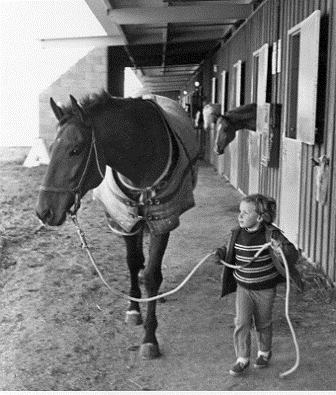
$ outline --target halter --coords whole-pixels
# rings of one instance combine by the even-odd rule
[[[228,116],[224,114],[222,115],[220,115],[217,117],[215,125],[216,125],[216,130],[215,147],[214,149],[217,154],[218,154],[217,146],[218,142],[219,134],[219,128],[217,128],[217,123],[219,119],[224,120],[229,126],[233,128],[234,132],[236,130],[235,126]]]
[[[48,192],[61,193],[70,193],[75,195],[75,201],[73,210],[69,209],[70,215],[75,215],[80,207],[81,192],[81,188],[88,170],[92,155],[94,154],[95,156],[97,168],[99,172],[100,177],[104,180],[104,173],[101,169],[98,156],[96,141],[95,132],[92,126],[92,136],[90,148],[89,153],[84,169],[77,186],[73,189],[59,188],[50,187],[43,185],[40,186],[40,190]]]
[[[217,117],[217,121],[220,118],[226,121],[229,125],[235,129],[235,125],[233,123],[227,115],[223,114],[224,115],[220,115]]]

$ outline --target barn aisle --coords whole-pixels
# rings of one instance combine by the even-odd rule
[[[234,315],[234,295],[219,299],[221,268],[210,259],[202,265],[181,290],[158,303],[158,338],[163,356],[155,361],[140,360],[139,348],[143,335],[143,327],[130,327],[123,323],[127,302],[111,293],[102,283],[91,266],[86,253],[80,247],[78,237],[70,221],[60,228],[40,228],[34,210],[37,192],[45,167],[22,168],[22,156],[0,162],[1,207],[0,282],[0,391],[154,391],[215,391],[334,390],[336,383],[334,368],[336,364],[336,343],[333,335],[336,329],[336,298],[327,299],[328,294],[322,288],[317,295],[311,288],[303,295],[291,294],[290,312],[300,347],[301,361],[298,370],[284,381],[278,374],[292,367],[295,361],[294,348],[284,312],[284,287],[279,285],[274,314],[274,354],[270,368],[260,372],[253,369],[242,379],[233,378],[228,372],[234,359],[232,339]],[[210,166],[204,162],[200,168],[196,197],[196,207],[182,215],[180,227],[172,233],[163,264],[164,279],[161,292],[173,289],[180,283],[202,258],[224,242],[231,228],[236,226],[240,194]],[[111,234],[96,204],[88,193],[84,200],[78,216],[100,269],[109,283],[120,291],[127,292],[129,285],[129,276],[124,257],[125,251],[123,240]],[[142,305],[143,316],[147,308]]]

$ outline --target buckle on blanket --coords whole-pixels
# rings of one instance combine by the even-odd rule
[[[145,216],[138,215],[132,214],[129,215],[134,219],[137,219],[141,220],[145,219]]]

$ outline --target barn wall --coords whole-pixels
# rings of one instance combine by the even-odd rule
[[[231,108],[233,65],[240,59],[244,65],[244,74],[243,103],[251,103],[251,85],[253,52],[262,47],[265,43],[269,43],[271,55],[273,44],[280,39],[281,57],[281,69],[279,73],[273,74],[269,73],[269,80],[267,96],[270,102],[285,105],[285,96],[287,53],[287,31],[305,19],[316,10],[321,10],[320,52],[318,89],[317,126],[319,140],[313,145],[303,144],[301,166],[303,185],[301,186],[300,199],[299,234],[298,246],[306,257],[315,263],[320,264],[333,281],[336,281],[336,204],[336,170],[335,106],[336,46],[336,7],[333,0],[270,0],[264,2],[254,13],[222,46],[213,57],[205,62],[203,70],[203,84],[205,94],[211,98],[211,79],[216,76],[219,82],[223,70],[228,71],[228,109]],[[259,192],[272,196],[279,202],[281,194],[281,152],[282,148],[280,144],[279,165],[275,167],[260,166]],[[323,205],[316,200],[316,177],[317,167],[312,166],[312,157],[316,160],[322,155],[326,155],[330,160],[328,201]],[[254,132],[239,132],[238,147],[240,155],[239,163],[238,187],[244,193],[248,193],[248,154],[247,135]],[[230,180],[231,157],[228,149],[223,158],[211,161],[216,168],[220,168],[219,161],[223,161],[223,175]],[[282,110],[281,133],[283,135],[284,115]],[[221,83],[219,83],[217,98],[221,97]],[[216,74],[213,65],[219,65]],[[211,159],[210,152],[206,157]]]
[[[327,104],[327,113],[326,117],[327,121],[326,134],[331,142],[328,144],[328,148],[330,155],[331,164],[330,181],[330,188],[331,192],[330,197],[330,222],[329,226],[330,230],[329,242],[328,246],[329,246],[327,259],[329,263],[328,268],[329,273],[332,278],[336,279],[336,197],[336,139],[335,135],[336,125],[335,118],[336,120],[336,108],[335,103],[336,91],[335,87],[336,75],[336,29],[329,28],[330,40],[327,49],[328,53],[331,54],[330,59],[328,59],[329,77]],[[331,20],[336,22],[336,8],[334,4],[330,8]]]
[[[93,50],[80,60],[71,68],[39,95],[39,107],[40,127],[39,136],[46,141],[47,145],[51,144],[55,137],[56,119],[50,107],[49,101],[51,96],[56,102],[69,103],[69,95],[71,94],[78,100],[82,97],[93,92],[97,92],[101,89],[107,89],[107,48],[100,47]]]

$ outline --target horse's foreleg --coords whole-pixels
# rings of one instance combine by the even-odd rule
[[[149,259],[145,269],[143,278],[148,297],[152,297],[157,295],[163,279],[161,269],[162,260],[169,240],[169,233],[157,236],[151,235],[149,251]],[[146,319],[145,324],[145,335],[140,350],[140,354],[143,358],[152,359],[159,357],[161,355],[155,333],[157,328],[156,307],[156,301],[148,302]]]
[[[143,252],[143,231],[141,231],[135,235],[131,236],[124,236],[126,247],[126,256],[128,268],[129,268],[131,284],[129,295],[135,298],[141,298],[141,291],[139,285],[139,280],[138,275],[140,270],[143,269],[145,260]],[[139,302],[131,301],[128,309],[126,313],[126,317],[125,321],[127,324],[138,325],[142,324],[141,312],[140,311]]]

